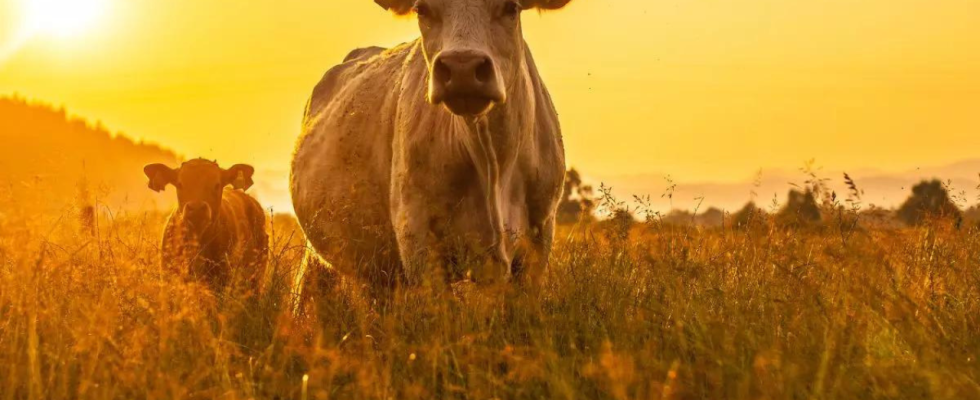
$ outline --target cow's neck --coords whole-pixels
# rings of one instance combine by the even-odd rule
[[[455,117],[454,129],[464,131],[454,136],[462,141],[480,176],[482,189],[487,201],[487,215],[497,243],[495,247],[497,257],[509,263],[509,257],[504,250],[505,236],[504,212],[502,203],[503,189],[510,184],[515,165],[524,146],[529,140],[533,127],[534,105],[531,101],[529,71],[522,61],[520,70],[507,80],[508,84],[507,103],[497,105],[486,115],[473,118]]]
[[[470,156],[477,156],[473,161],[482,163],[489,162],[496,165],[489,171],[494,171],[504,179],[508,177],[523,147],[528,141],[533,129],[534,107],[528,68],[521,62],[522,67],[512,76],[507,78],[507,102],[495,105],[492,110],[485,115],[477,117],[464,117],[454,116],[453,128],[458,131],[453,137],[463,142],[470,151]]]

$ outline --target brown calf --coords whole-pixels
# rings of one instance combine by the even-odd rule
[[[161,248],[164,265],[170,265],[194,278],[203,279],[212,289],[217,291],[227,286],[232,280],[234,274],[245,279],[255,291],[260,290],[264,273],[268,247],[268,236],[265,230],[265,216],[262,207],[255,199],[244,193],[252,184],[253,167],[246,165],[236,165],[226,170],[219,167],[217,163],[202,159],[196,159],[183,163],[177,170],[161,164],[146,165],[144,172],[149,179],[149,188],[158,192],[163,191],[169,184],[177,189],[178,205],[171,215],[165,229]]]

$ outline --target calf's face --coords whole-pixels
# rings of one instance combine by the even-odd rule
[[[177,217],[190,229],[199,232],[207,229],[217,217],[220,208],[224,187],[231,185],[236,189],[247,190],[252,184],[253,167],[246,165],[236,165],[226,170],[219,167],[216,163],[204,160],[192,160],[175,169],[162,164],[152,164],[144,167],[144,172],[149,180],[149,188],[158,192],[165,190],[166,186],[172,185],[177,189],[178,205]]]
[[[428,72],[428,100],[433,104],[443,104],[453,114],[464,116],[474,116],[486,113],[496,104],[507,102],[508,84],[512,84],[524,61],[524,47],[520,19],[521,12],[528,9],[556,9],[565,6],[569,0],[376,0],[378,4],[399,14],[413,12],[417,15]]]

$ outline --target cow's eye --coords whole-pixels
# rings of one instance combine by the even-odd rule
[[[414,11],[418,16],[420,18],[429,18],[431,15],[431,9],[427,4],[423,3],[419,3],[414,6]]]
[[[521,13],[522,9],[521,4],[515,1],[509,1],[504,4],[503,13],[504,16],[512,18],[517,16]]]

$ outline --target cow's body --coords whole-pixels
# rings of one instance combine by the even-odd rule
[[[510,275],[511,267],[523,265],[533,280],[541,271],[549,253],[554,229],[554,213],[562,188],[565,166],[562,140],[556,111],[527,48],[507,80],[507,100],[478,116],[459,116],[427,101],[428,68],[421,39],[389,50],[374,48],[355,50],[344,63],[329,70],[312,93],[292,167],[291,190],[296,214],[315,250],[338,270],[378,283],[391,283],[402,277],[416,283],[425,273],[459,264],[478,265],[473,272],[491,278]]]

